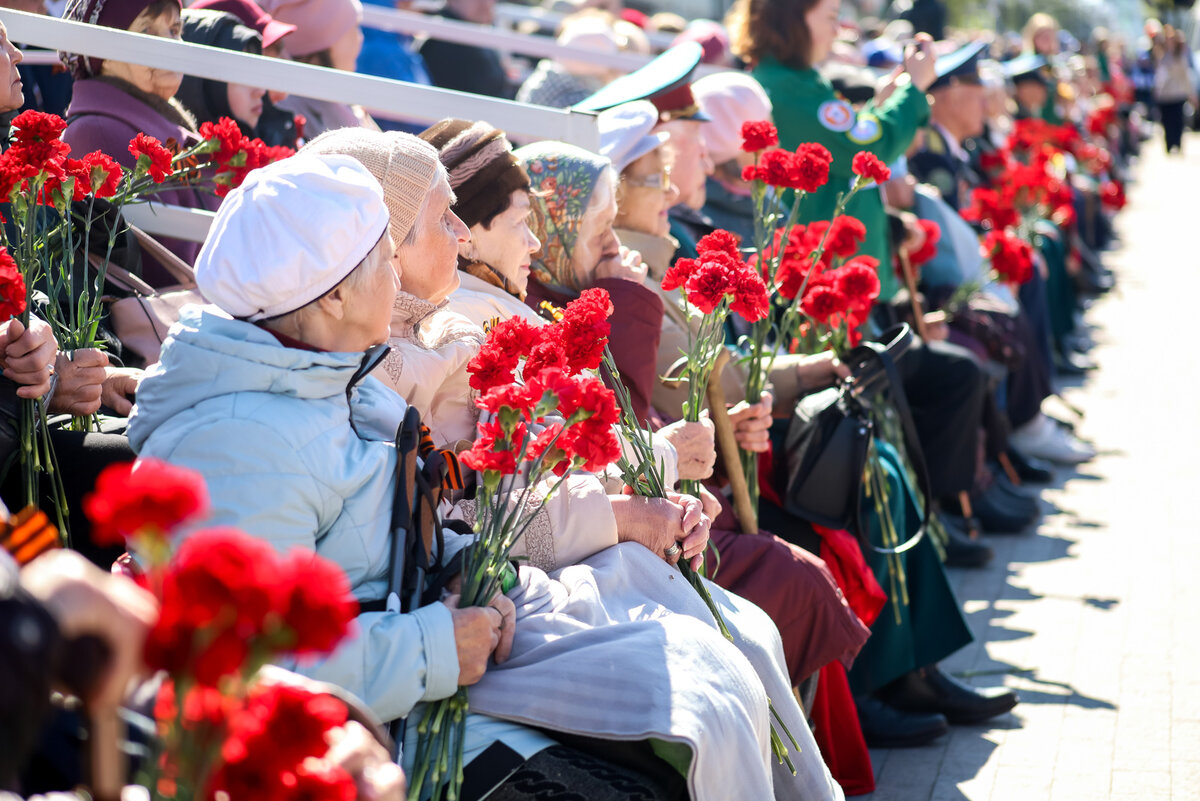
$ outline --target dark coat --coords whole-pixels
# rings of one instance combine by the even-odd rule
[[[129,150],[129,143],[141,131],[165,143],[172,139],[184,147],[194,143],[198,137],[194,131],[179,124],[184,118],[177,107],[164,108],[161,99],[147,97],[128,84],[104,78],[91,78],[75,82],[73,99],[68,110],[68,126],[62,138],[76,155],[100,150],[126,168],[133,167],[136,162]],[[192,188],[179,188],[158,193],[154,198],[164,203],[199,209],[215,210],[220,201],[213,194]],[[142,251],[142,277],[154,287],[172,285],[177,282],[150,254]],[[200,248],[199,244],[162,236],[159,241],[188,264],[193,264]],[[173,114],[177,119],[168,118],[167,113]]]
[[[419,51],[434,85],[443,88],[506,99],[513,99],[517,88],[512,85],[496,51],[490,49],[429,38],[421,46]],[[448,19],[462,21],[460,17],[448,10],[442,10],[442,16]]]

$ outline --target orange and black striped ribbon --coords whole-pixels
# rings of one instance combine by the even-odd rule
[[[23,566],[47,551],[61,547],[58,531],[50,522],[46,514],[32,505],[24,509],[15,517],[0,524],[0,546],[7,550],[18,564]]]
[[[442,479],[441,488],[445,490],[462,490],[465,485],[462,471],[457,454],[448,449],[438,449],[434,445],[429,427],[422,423],[420,428],[419,452],[423,460],[435,451],[441,453],[445,460],[447,467],[446,475]]]

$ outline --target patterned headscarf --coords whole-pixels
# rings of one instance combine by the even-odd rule
[[[63,15],[63,19],[123,30],[127,30],[140,13],[151,6],[154,0],[68,0]],[[75,80],[82,80],[98,74],[103,60],[59,50],[59,57]]]
[[[580,290],[571,269],[572,256],[584,216],[601,177],[612,166],[609,160],[586,150],[561,142],[543,141],[520,148],[515,153],[525,168],[531,181],[531,199],[535,212],[534,232],[542,244],[541,250],[533,256],[530,273],[542,284]]]

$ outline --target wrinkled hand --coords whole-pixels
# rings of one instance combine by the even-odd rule
[[[702,505],[704,514],[708,516],[710,520],[715,521],[722,511],[722,505],[719,499],[704,486],[700,485],[700,498]]]
[[[77,349],[73,353],[59,352],[55,362],[55,369],[59,376],[57,389],[49,407],[50,412],[82,416],[95,414],[100,408],[108,360],[107,355],[98,349]]]
[[[662,428],[658,433],[675,448],[678,458],[678,473],[680,478],[686,480],[702,480],[712,475],[716,459],[714,426],[705,409],[699,422],[678,421]]]
[[[459,663],[459,685],[468,686],[480,681],[486,671],[488,659],[495,653],[498,664],[508,658],[511,647],[515,618],[515,605],[503,595],[494,598],[489,606],[459,608],[460,595],[450,595],[442,602],[451,609],[454,626],[454,633]]]
[[[341,767],[354,779],[358,790],[357,798],[361,801],[403,801],[408,790],[402,768],[392,761],[386,749],[360,724],[351,720],[343,726],[332,730],[325,735],[330,747],[324,758],[328,762]]]
[[[620,249],[620,259],[607,260],[598,267],[595,274],[595,278],[613,278],[631,281],[640,285],[644,284],[647,276],[648,266],[644,264],[640,253],[622,245]]]
[[[101,405],[113,410],[119,416],[126,417],[131,412],[137,388],[145,374],[143,370],[132,368],[120,368],[108,367],[106,371],[105,378],[102,385]]]
[[[68,550],[55,550],[37,558],[22,570],[20,580],[22,587],[41,602],[54,617],[64,637],[70,639],[91,634],[105,641],[111,650],[112,657],[96,687],[93,697],[83,699],[92,711],[115,709],[124,697],[129,681],[143,671],[142,650],[146,635],[158,616],[157,603],[153,596],[128,579],[102,571],[76,552]]]
[[[806,391],[811,391],[829,386],[842,379],[848,378],[851,374],[850,369],[838,359],[832,351],[827,351],[809,356],[801,360],[796,367],[801,387]]]
[[[773,397],[767,392],[763,392],[758,403],[751,404],[744,400],[730,408],[728,413],[738,445],[744,450],[752,452],[765,452],[770,448],[769,432],[772,422]]]
[[[932,50],[933,40],[929,35],[923,33],[916,36],[913,43],[905,48],[903,68],[909,75],[915,87],[924,93],[936,79],[936,60]]]
[[[694,497],[670,493],[667,499],[627,495],[610,497],[617,522],[619,542],[637,542],[669,563],[674,564],[682,557],[690,558],[696,567],[708,542],[711,520],[704,512],[700,501]],[[678,542],[683,549],[669,557],[665,552]]]
[[[898,87],[901,76],[905,74],[904,67],[897,67],[878,88],[874,97],[874,103],[876,107],[881,106],[895,91]]]
[[[27,399],[39,398],[49,392],[51,385],[51,377],[57,346],[49,324],[31,315],[28,329],[17,319],[10,320],[0,338],[3,349],[0,365],[6,378],[20,385],[15,392],[19,397]]]
[[[904,252],[909,254],[919,251],[924,245],[927,238],[925,230],[919,223],[919,218],[910,212],[901,212],[901,219],[904,225],[905,235],[900,247]]]

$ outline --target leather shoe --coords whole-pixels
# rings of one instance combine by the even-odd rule
[[[991,548],[978,540],[972,539],[952,521],[943,516],[940,519],[947,534],[948,540],[945,546],[946,557],[944,563],[947,567],[968,568],[980,568],[985,566],[990,562],[994,554]]]
[[[905,713],[887,704],[875,696],[857,696],[855,700],[863,735],[868,746],[874,748],[895,748],[916,747],[925,745],[948,731],[948,721],[944,715],[937,713]]]
[[[986,532],[1000,534],[1021,532],[1036,519],[1039,513],[1036,502],[1029,499],[1018,499],[1003,492],[994,484],[985,491],[972,493],[971,498],[972,512]]]
[[[909,673],[894,682],[879,693],[881,700],[901,711],[913,713],[941,713],[949,722],[957,725],[978,723],[1010,711],[1019,700],[1013,691],[1003,687],[977,688],[962,683],[944,673],[935,664]]]
[[[1039,459],[1025,456],[1012,447],[1006,451],[1010,461],[1022,482],[1033,483],[1048,483],[1052,481],[1054,476],[1049,464]]]

